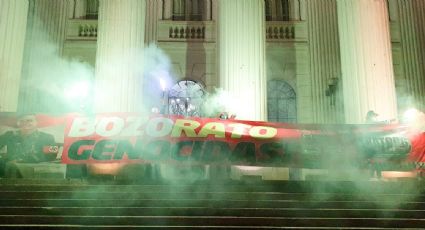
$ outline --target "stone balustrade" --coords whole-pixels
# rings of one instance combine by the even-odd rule
[[[266,38],[269,39],[294,39],[295,37],[295,29],[293,25],[283,24],[277,24],[273,25],[267,25],[266,32]]]
[[[66,39],[71,40],[96,40],[97,38],[98,26],[97,20],[74,19],[73,19],[69,19],[67,26],[66,35]]]
[[[158,41],[179,41],[202,42],[215,42],[215,22],[211,21],[180,21],[162,20],[158,22],[157,34]]]
[[[163,20],[158,21],[157,36],[158,41],[175,41],[198,42],[215,42],[215,21],[180,21]],[[267,42],[296,41],[307,41],[307,32],[306,23],[301,21],[295,22],[269,21],[266,24],[266,38]],[[66,38],[69,40],[96,40],[98,31],[97,20],[71,19],[68,22]]]
[[[97,25],[91,24],[83,24],[79,26],[79,30],[78,36],[81,37],[96,37],[97,35]]]
[[[280,42],[285,41],[302,42],[306,42],[308,39],[306,22],[302,21],[267,21],[266,24],[266,42]]]

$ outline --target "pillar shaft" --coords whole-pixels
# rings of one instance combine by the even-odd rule
[[[392,119],[397,117],[396,100],[392,60],[387,5],[385,0],[338,0],[337,5],[341,56],[342,78],[344,99],[345,121],[348,123],[361,123],[365,122],[365,116],[368,110],[373,110],[379,114],[381,119]]]
[[[308,26],[309,36],[310,69],[311,79],[311,95],[313,114],[312,123],[339,123],[344,121],[343,112],[342,100],[339,100],[342,90],[339,89],[340,73],[340,65],[337,18],[336,4],[336,0],[317,0],[313,1],[309,1],[307,5],[307,9],[309,20]],[[332,82],[336,84],[335,90],[330,90],[332,86],[328,86]]]
[[[38,112],[42,113],[67,111],[61,101],[63,90],[59,89],[64,78],[64,73],[58,74],[60,59],[65,38],[65,27],[69,12],[68,7],[72,6],[68,1],[46,0],[31,0],[29,5],[25,43],[23,68],[22,73],[22,80],[20,86],[20,93],[19,98],[18,111],[23,112]]]
[[[19,88],[21,77],[21,70],[22,66],[25,36],[27,22],[28,4],[28,0],[16,0],[12,1],[8,0],[0,0],[0,112],[17,112]]]
[[[237,119],[260,120],[266,120],[266,85],[265,62],[265,36],[264,25],[265,21],[263,0],[218,0],[218,29],[217,33],[218,39],[217,45],[218,51],[218,61],[220,82],[220,86],[228,93],[234,102],[228,110],[237,114]]]
[[[142,100],[141,95],[143,71],[143,54],[144,40],[145,18],[145,0],[101,0],[100,5],[99,14],[96,64],[95,95],[95,112],[127,112],[140,111]]]
[[[146,7],[145,37],[145,43],[147,44],[151,43],[155,43],[157,39],[157,23],[161,18],[162,12],[161,7],[162,9],[162,6],[159,1],[155,0],[146,0]]]
[[[425,45],[425,2],[421,0],[402,1],[398,0],[399,17],[402,53],[401,62],[403,66],[406,83],[406,93],[400,96],[403,98],[401,108],[406,109],[413,107],[423,110],[425,109],[425,91],[424,87],[425,83],[425,51],[424,53]]]

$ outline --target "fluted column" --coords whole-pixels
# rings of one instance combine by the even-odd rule
[[[392,119],[397,117],[396,99],[389,30],[389,23],[386,0],[337,0],[338,18],[338,22],[340,41],[341,60],[345,116],[346,123],[364,123],[367,110],[373,110],[379,114],[381,119]]]
[[[99,30],[97,44],[95,91],[95,112],[125,112],[140,111],[142,99],[141,95],[143,71],[143,54],[144,40],[145,18],[145,0],[101,0],[100,4],[98,26]]]
[[[45,0],[29,0],[29,5],[23,67],[18,109],[21,112],[62,112],[64,108],[60,103],[57,93],[60,83],[64,79],[54,75],[54,71],[47,71],[51,67],[57,69],[58,61],[61,55],[65,38],[65,25],[70,12],[68,8],[72,6],[69,1]]]
[[[337,85],[336,90],[327,95],[325,91],[329,89],[329,84],[334,78],[340,80],[340,61],[339,50],[336,0],[317,0],[307,2],[309,41],[311,88],[311,94],[313,117],[312,121],[315,123],[339,123],[344,121],[343,112],[342,100],[340,100],[342,90]],[[338,80],[334,82],[338,85]]]
[[[31,6],[30,10],[32,11],[31,20],[32,25],[29,32],[31,37],[26,36],[33,42],[46,42],[53,46],[58,51],[58,55],[62,53],[64,38],[65,40],[65,31],[66,21],[68,17],[68,12],[67,8],[71,5],[67,1],[47,0],[30,0]]]
[[[238,119],[259,120],[266,120],[266,85],[265,62],[265,32],[264,0],[219,0],[218,3],[217,46],[218,50],[217,61],[219,69],[220,85],[230,96],[235,102],[229,109],[236,113]]]
[[[425,109],[425,50],[425,1],[421,0],[414,0],[404,1],[398,0],[399,17],[401,41],[402,53],[401,61],[404,68],[404,74],[406,81],[406,90],[408,95],[402,95],[404,100],[402,101],[407,104],[401,105],[405,109],[412,106],[422,110]]]
[[[17,112],[19,86],[21,78],[21,72],[23,56],[26,28],[27,22],[28,4],[28,0],[16,0],[12,1],[8,0],[0,0],[0,112]]]
[[[147,44],[151,43],[155,43],[157,38],[157,23],[160,18],[160,15],[162,15],[162,6],[158,0],[146,0],[146,7],[145,38],[145,43]]]

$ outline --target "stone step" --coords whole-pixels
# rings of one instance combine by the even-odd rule
[[[106,207],[47,207],[29,207],[2,207],[0,210],[0,216],[30,216],[35,214],[39,216],[96,216],[100,217],[105,216],[111,216],[115,217],[122,216],[126,216],[131,217],[143,215],[156,216],[184,216],[188,217],[193,216],[214,217],[212,216],[225,217],[273,217],[316,218],[397,218],[420,219],[424,217],[425,210],[412,210],[390,209],[377,208],[375,209],[367,209],[319,208],[314,209],[310,208],[238,208],[231,207],[225,208],[197,207]]]
[[[77,225],[89,227],[93,225],[112,226],[119,226],[123,227],[130,226],[156,226],[160,227],[173,226],[203,226],[207,227],[212,226],[244,226],[269,227],[288,227],[292,226],[303,227],[337,227],[370,228],[417,228],[425,226],[425,219],[397,218],[351,218],[343,217],[339,218],[305,217],[252,217],[230,216],[153,216],[149,215],[133,216],[85,216],[77,215],[73,216],[37,215],[0,215],[0,227],[10,225],[26,225],[30,223],[34,225]]]
[[[103,183],[94,185],[84,181],[61,181],[47,181],[36,183],[32,181],[18,181],[0,180],[0,229],[32,228],[57,229],[118,228],[167,229],[171,228],[196,229],[202,228],[215,229],[278,228],[282,227],[304,229],[371,229],[416,228],[420,229],[425,227],[425,199],[422,182],[328,182],[254,182],[225,182],[215,183],[211,182],[183,183],[118,184]]]
[[[278,201],[282,200],[311,201],[358,201],[389,202],[393,201],[395,202],[410,201],[423,202],[425,199],[424,195],[406,194],[349,194],[327,193],[318,193],[314,194],[304,193],[263,192],[240,192],[236,193],[228,192],[172,192],[146,192],[142,191],[138,192],[109,192],[99,188],[98,190],[84,191],[3,191],[0,192],[0,200],[9,199],[65,199],[69,198],[85,200],[88,199],[107,199],[120,200],[124,199],[131,200],[156,200],[167,199],[172,200],[176,199],[195,200],[202,202],[206,200],[263,200]]]
[[[0,199],[0,208],[26,207],[65,208],[82,208],[86,207],[107,208],[116,207],[127,208],[148,208],[152,207],[159,208],[177,208],[192,207],[197,208],[201,207],[216,208],[252,208],[265,209],[269,208],[280,209],[295,209],[299,208],[304,209],[354,209],[387,209],[410,210],[417,210],[421,211],[425,205],[425,202],[405,201],[389,201],[385,202],[365,201],[334,201],[330,200],[326,201],[298,200],[217,200],[202,199],[200,200],[186,199],[100,199],[33,199],[20,198],[22,199]]]

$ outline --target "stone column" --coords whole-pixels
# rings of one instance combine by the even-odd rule
[[[46,42],[51,44],[60,56],[63,48],[63,43],[65,39],[66,21],[68,17],[68,8],[70,5],[67,1],[47,0],[37,0],[35,1],[30,1],[30,14],[28,19],[28,23],[32,22],[31,28],[28,29],[27,39],[33,42]],[[37,56],[33,58],[38,58]]]
[[[425,2],[422,0],[413,0],[407,1],[397,0],[398,8],[398,18],[396,18],[400,27],[400,32],[402,55],[400,59],[404,72],[405,90],[404,94],[400,95],[403,99],[399,102],[401,109],[407,109],[410,107],[414,107],[423,110],[425,109],[425,64]]]
[[[219,71],[220,85],[223,90],[230,95],[229,101],[233,99],[235,103],[229,106],[228,111],[236,113],[238,119],[257,120],[266,120],[266,90],[265,57],[265,29],[264,0],[218,0],[217,37],[217,60]]]
[[[95,79],[95,112],[128,112],[139,111],[142,106],[142,97],[143,59],[144,36],[145,22],[145,0],[101,0],[100,4],[98,26],[98,32]]]
[[[0,112],[17,112],[19,87],[21,78],[21,72],[23,56],[26,28],[27,22],[28,4],[28,0],[16,0],[12,1],[8,0],[0,0],[0,70]]]
[[[389,19],[387,9],[387,1],[383,0],[338,0],[337,3],[341,58],[342,78],[344,101],[345,119],[346,123],[364,123],[366,114],[368,110],[373,110],[379,114],[381,119],[392,119],[397,117],[397,113],[395,89],[389,28]]]
[[[24,58],[18,108],[19,112],[35,112],[39,113],[58,112],[64,112],[65,107],[60,100],[63,90],[59,89],[65,77],[63,73],[59,74],[55,71],[60,71],[59,64],[65,38],[65,27],[70,11],[67,9],[73,5],[68,1],[46,0],[29,0],[26,36],[24,54]]]
[[[158,0],[146,0],[146,6],[145,37],[145,42],[146,44],[155,43],[157,38],[157,23],[159,19],[160,21],[160,15],[162,14],[161,10],[162,6]]]
[[[342,100],[338,100],[342,97],[340,86],[340,64],[337,17],[336,0],[316,0],[307,2],[309,42],[311,86],[311,105],[313,113],[312,123],[340,123],[344,121]],[[329,83],[336,83],[335,90],[330,90]]]

